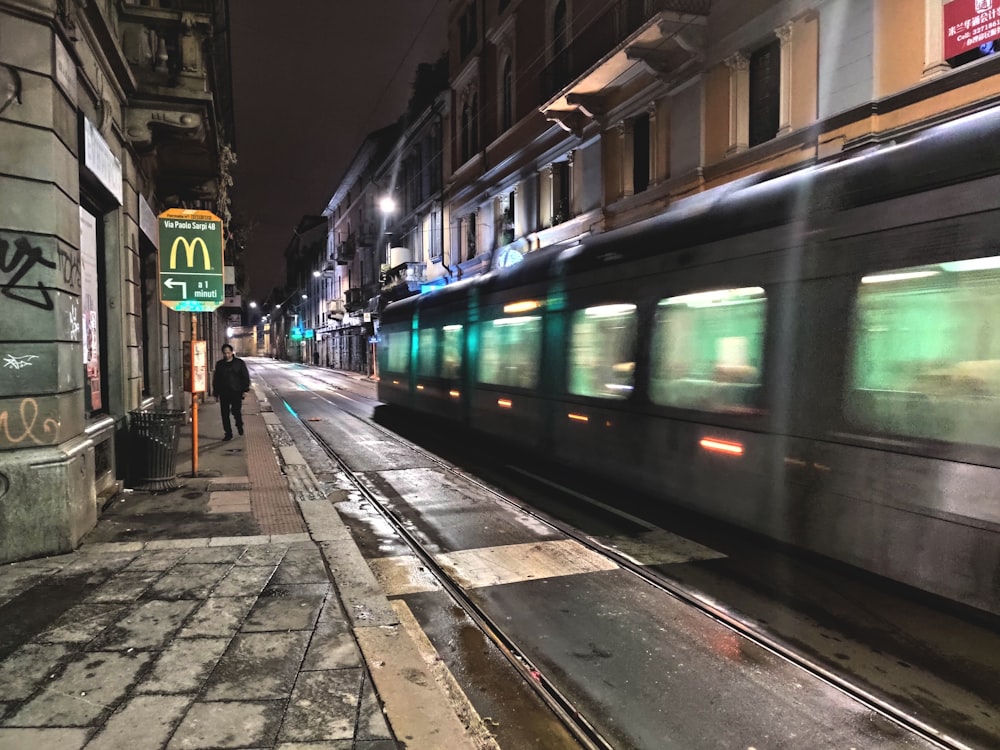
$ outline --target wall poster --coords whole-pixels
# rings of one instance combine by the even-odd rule
[[[97,218],[80,206],[81,300],[83,360],[85,371],[85,379],[89,392],[89,407],[92,412],[102,409],[101,386],[98,282],[97,259]]]

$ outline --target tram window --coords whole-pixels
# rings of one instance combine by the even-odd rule
[[[417,374],[420,376],[436,376],[437,372],[437,336],[438,330],[433,328],[428,328],[419,330],[418,337],[417,366]]]
[[[538,381],[538,366],[541,344],[541,316],[519,316],[484,321],[481,326],[478,379],[482,383],[527,388],[535,388]]]
[[[571,320],[568,381],[570,394],[616,399],[626,399],[633,390],[634,366],[634,353],[636,337],[636,306],[632,304],[608,304],[575,311]]]
[[[855,329],[849,386],[845,401],[847,418],[852,424],[881,433],[938,440],[1000,447],[1000,304],[1000,256],[908,268],[864,277],[859,287],[854,318]]]
[[[463,326],[459,324],[443,326],[442,336],[441,378],[456,379],[460,377],[462,358]]]
[[[762,288],[750,287],[695,293],[664,299],[659,302],[654,324],[650,390],[651,400],[657,404],[716,412],[745,413],[758,411],[766,313],[766,295]]]
[[[409,358],[410,354],[409,349],[410,333],[407,331],[397,332],[389,333],[386,339],[386,346],[387,350],[386,365],[388,370],[392,372],[409,372]]]

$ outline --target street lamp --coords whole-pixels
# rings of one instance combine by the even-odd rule
[[[249,303],[249,307],[252,309],[256,309],[257,307],[257,303],[254,301],[250,301]]]
[[[315,269],[312,273],[312,274],[314,278],[318,278],[322,275],[320,271]]]
[[[396,201],[391,195],[384,195],[379,200],[379,209],[384,214],[388,214],[393,213],[396,209]]]

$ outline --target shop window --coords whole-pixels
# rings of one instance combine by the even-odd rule
[[[632,304],[606,304],[574,311],[571,320],[568,360],[568,389],[571,394],[612,399],[626,399],[633,390],[636,332],[636,306]]]
[[[846,415],[852,424],[874,432],[935,440],[1000,447],[1000,291],[1000,256],[901,269],[862,277],[857,294],[850,382],[846,396]]]
[[[650,391],[652,401],[660,405],[727,413],[753,413],[759,408],[763,348],[766,314],[766,294],[759,286],[702,292],[663,299],[658,304],[654,325]]]

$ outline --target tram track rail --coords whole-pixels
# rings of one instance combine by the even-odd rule
[[[977,750],[874,694],[778,639],[760,630],[718,604],[604,545],[569,525],[516,499],[376,422],[345,412],[371,429],[414,452],[443,471],[575,541],[594,553],[601,555],[656,589],[694,608],[741,637],[770,652],[844,694],[888,722],[943,750]],[[348,480],[388,523],[452,598],[469,616],[586,750],[615,748],[533,662],[517,644],[447,573],[406,526],[380,499],[311,424],[296,415],[302,425]],[[588,496],[516,466],[505,466],[550,491],[565,494],[649,528],[659,528]]]

